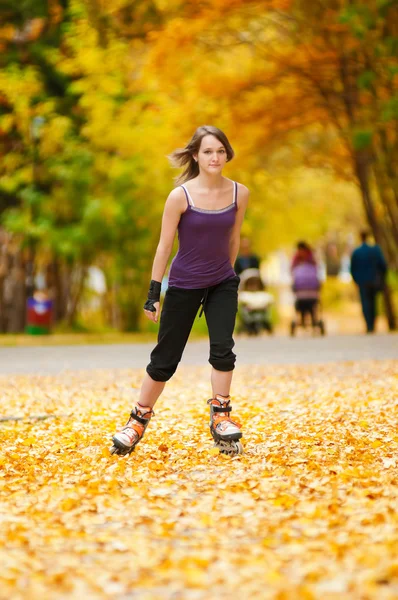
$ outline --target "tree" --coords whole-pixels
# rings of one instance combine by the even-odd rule
[[[172,67],[171,82],[188,72],[199,58],[202,70],[196,74],[195,85],[205,94],[209,105],[221,97],[231,110],[228,116],[231,131],[237,127],[251,138],[249,149],[264,160],[274,149],[286,144],[299,132],[307,139],[324,137],[328,143],[318,144],[317,155],[340,175],[353,178],[359,186],[365,215],[376,240],[382,247],[392,267],[398,268],[398,246],[397,159],[398,155],[396,82],[397,6],[392,1],[368,2],[366,6],[342,0],[322,0],[270,1],[263,4],[263,11],[258,12],[258,3],[249,1],[228,3],[220,0],[210,7],[206,2],[194,21],[185,21],[182,29],[177,19],[168,23],[165,34],[152,52],[154,65]],[[395,328],[395,317],[388,288],[385,293],[386,307],[390,328]],[[179,69],[175,57],[181,44],[189,48]],[[201,73],[210,73],[213,77],[203,77]]]
[[[148,3],[137,3],[135,14],[129,10],[126,2],[113,3],[112,10],[102,9],[93,1],[73,0],[53,3],[51,7],[39,0],[32,0],[16,7],[11,3],[3,15],[3,26],[0,33],[4,51],[0,70],[0,101],[2,108],[0,119],[0,154],[4,159],[0,168],[0,216],[7,230],[12,233],[19,246],[28,250],[25,281],[39,269],[44,269],[56,304],[56,317],[72,324],[75,320],[88,266],[96,262],[105,265],[110,288],[118,290],[116,301],[123,302],[122,326],[131,329],[138,328],[144,287],[149,277],[150,250],[157,231],[152,225],[154,215],[158,215],[160,205],[154,200],[164,189],[164,166],[148,165],[141,158],[147,153],[157,125],[148,119],[145,130],[143,112],[149,100],[144,83],[136,77],[142,57],[143,28],[137,24],[151,15],[155,22],[159,20],[154,3],[151,10]],[[159,178],[150,178],[149,169],[157,169]],[[137,56],[132,61],[132,46]]]

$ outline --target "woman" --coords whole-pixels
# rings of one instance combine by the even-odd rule
[[[293,291],[295,295],[295,310],[300,314],[303,326],[305,319],[305,314],[311,315],[312,326],[316,327],[319,322],[318,315],[318,307],[320,295],[320,283],[317,264],[311,247],[305,242],[302,241],[297,243],[297,250],[293,258],[291,268],[293,283]],[[294,333],[294,326],[292,322],[291,329],[291,333]]]
[[[237,294],[239,279],[233,268],[239,249],[240,232],[249,196],[248,188],[224,177],[222,171],[226,163],[233,158],[234,152],[225,134],[214,126],[201,126],[184,149],[177,149],[170,157],[174,166],[186,166],[178,182],[182,184],[171,192],[165,204],[160,239],[154,260],[148,298],[144,306],[145,315],[154,322],[158,322],[161,283],[173,245],[175,234],[178,229],[179,249],[170,267],[169,282],[161,315],[158,342],[152,353],[137,405],[133,408],[126,426],[113,436],[112,453],[123,455],[131,452],[142,437],[153,413],[153,408],[168,381],[175,372],[180,361],[196,315],[200,307],[206,318],[210,341],[211,381],[213,396],[208,402],[210,406],[210,431],[220,451],[237,454],[243,450],[239,441],[242,435],[239,424],[231,420],[230,388],[235,361],[233,334],[237,309]]]

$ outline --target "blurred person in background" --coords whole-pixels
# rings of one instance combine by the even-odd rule
[[[271,307],[274,302],[274,297],[266,290],[266,284],[261,275],[259,269],[250,268],[244,270],[241,274],[241,279],[239,289],[239,307],[240,327],[242,331],[246,331],[250,335],[258,335],[264,329],[272,334],[273,330],[271,311]]]
[[[145,316],[156,323],[159,319],[161,284],[178,230],[179,249],[171,264],[168,285],[161,314],[158,343],[152,352],[138,402],[131,412],[127,425],[114,435],[112,453],[122,455],[130,454],[142,437],[153,414],[153,408],[168,381],[174,374],[180,361],[198,310],[200,316],[204,312],[209,332],[212,397],[208,402],[210,409],[210,431],[220,451],[227,454],[242,453],[240,425],[231,419],[230,389],[235,362],[233,333],[237,311],[239,278],[233,268],[238,253],[241,228],[250,194],[246,187],[222,176],[222,171],[226,163],[233,158],[234,152],[225,134],[216,127],[204,126],[198,128],[190,142],[184,148],[174,151],[170,157],[174,166],[186,168],[178,180],[180,184],[169,195],[164,208],[160,239],[154,260],[148,298],[144,306]],[[178,418],[183,421],[185,408],[182,404]]]
[[[367,333],[374,333],[376,316],[376,306],[377,294],[384,289],[387,270],[387,264],[382,251],[378,245],[369,245],[367,241],[369,236],[367,231],[360,232],[361,245],[353,251],[351,259],[351,274],[354,281],[358,286],[363,315],[365,320]]]
[[[304,263],[308,263],[316,265],[316,260],[313,252],[309,244],[303,241],[299,241],[297,244],[296,251],[293,257],[292,262],[291,268],[292,270],[297,266]]]
[[[236,260],[235,265],[235,271],[238,276],[246,269],[259,269],[260,263],[259,257],[251,251],[251,241],[247,237],[243,237],[240,244],[239,254]]]
[[[313,252],[308,243],[301,241],[297,245],[297,249],[292,261],[291,267],[291,271],[293,283],[292,288],[295,295],[295,310],[300,315],[301,321],[301,325],[305,327],[306,319],[306,314],[310,315],[313,328],[319,327],[323,336],[324,332],[324,324],[319,318],[319,310],[320,292],[321,284],[318,272],[318,266]],[[294,319],[291,324],[291,335],[294,335],[295,329],[297,324]]]

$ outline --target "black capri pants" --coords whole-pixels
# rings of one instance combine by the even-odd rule
[[[211,287],[198,289],[185,289],[173,286],[168,288],[161,313],[158,342],[151,354],[147,372],[153,380],[164,382],[169,380],[175,372],[180,361],[195,319],[197,312],[202,304],[208,328],[210,341],[210,353],[209,362],[217,370],[226,372],[234,369],[236,357],[232,350],[234,346],[233,333],[238,305],[238,293],[239,277],[235,276]]]

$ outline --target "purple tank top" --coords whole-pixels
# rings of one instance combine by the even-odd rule
[[[187,209],[181,216],[178,228],[179,249],[171,264],[169,279],[169,285],[187,289],[196,289],[210,287],[235,276],[235,272],[230,262],[229,245],[231,233],[235,222],[237,207],[237,185],[234,181],[232,203],[223,209],[215,210],[202,209],[195,206],[186,187],[182,184],[187,200]]]

